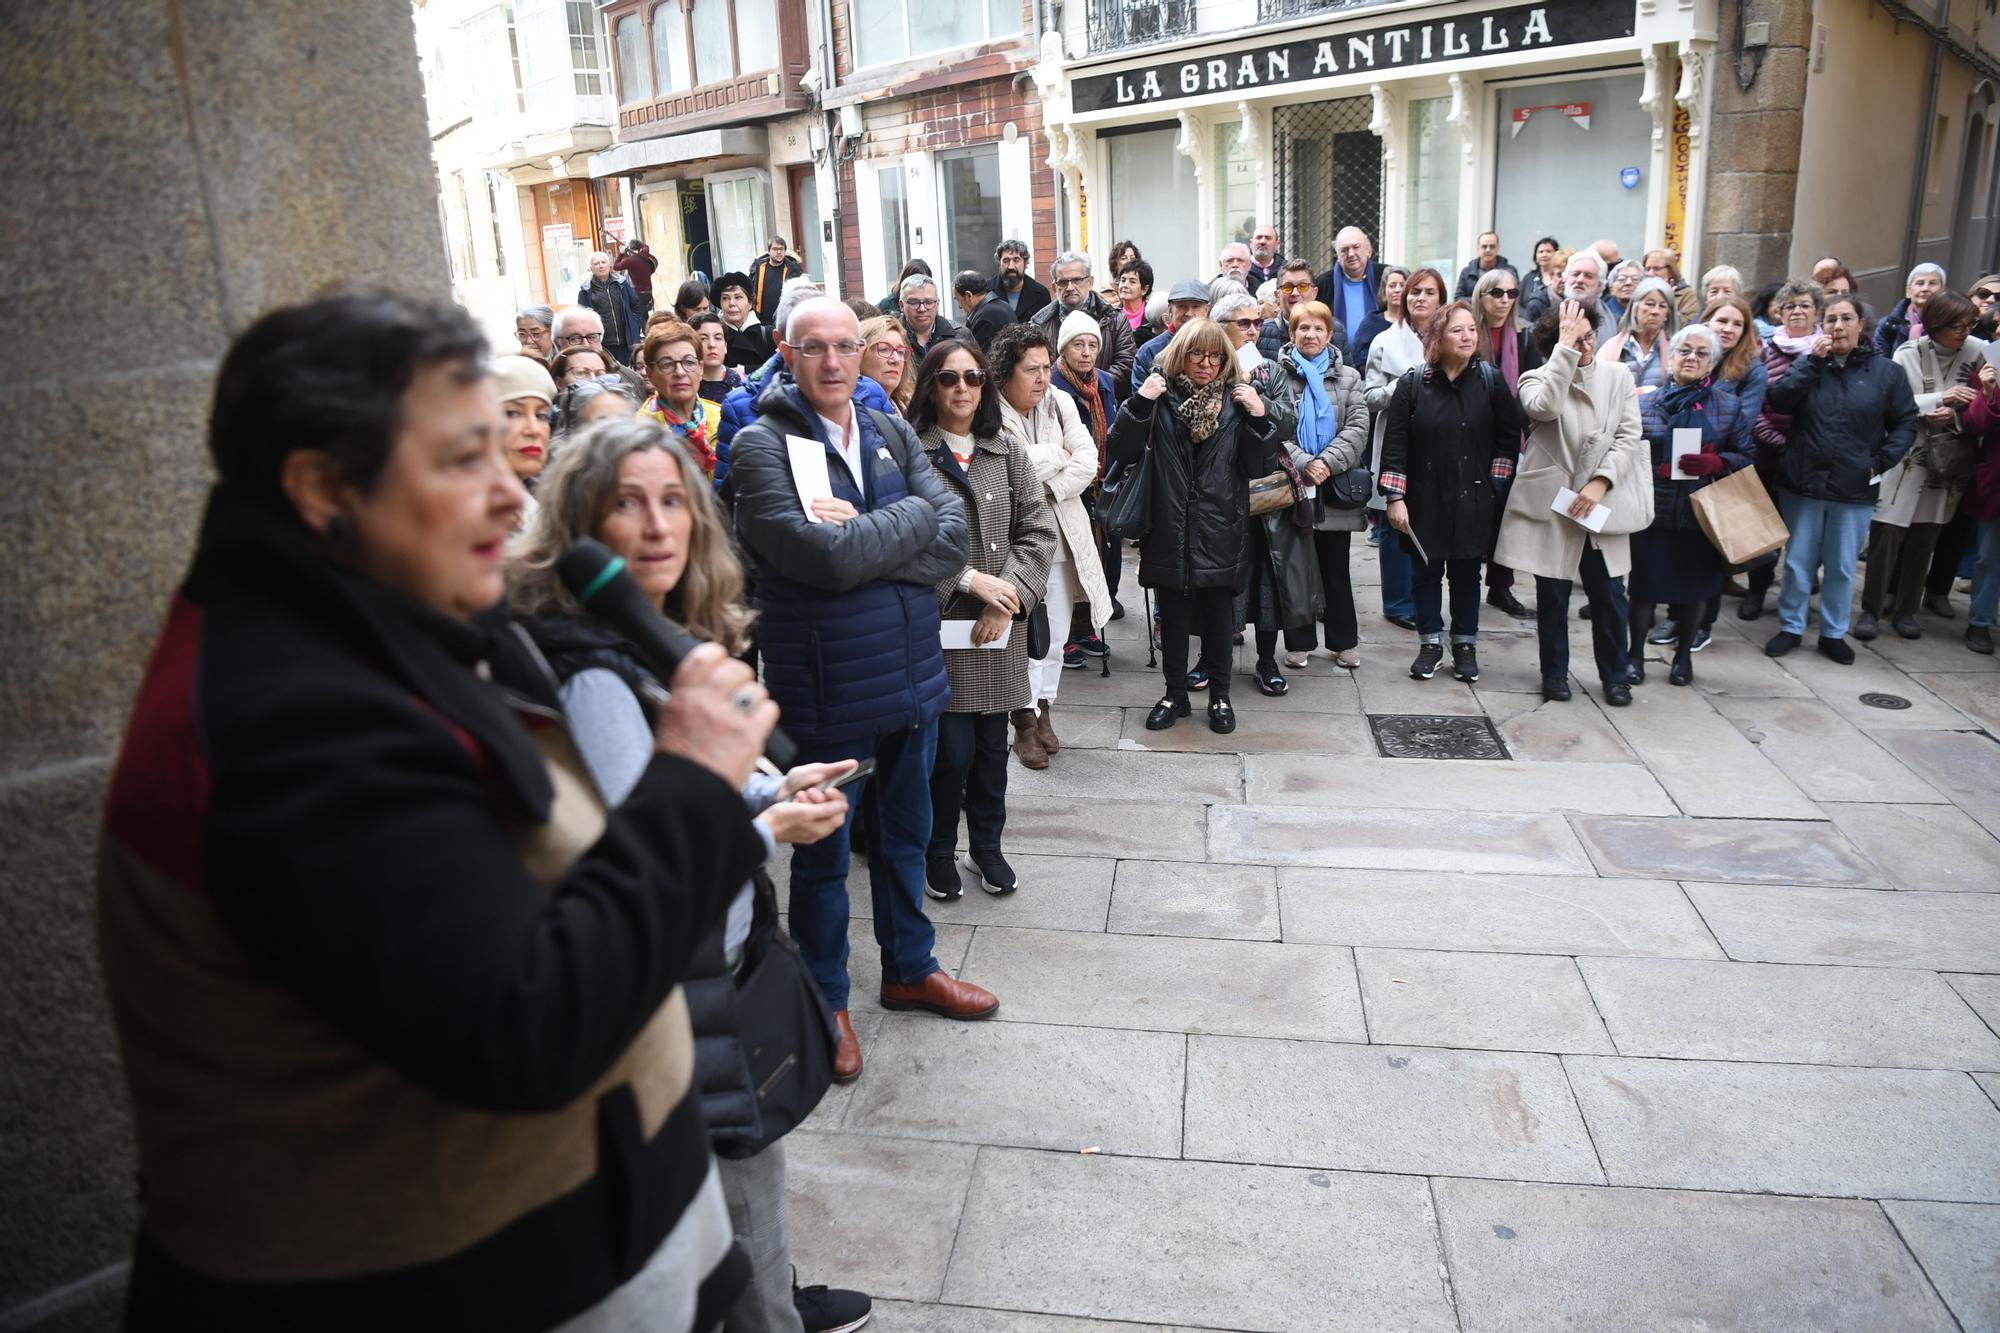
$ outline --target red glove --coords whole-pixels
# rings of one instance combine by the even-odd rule
[[[1663,481],[1672,479],[1672,465],[1668,463],[1658,463],[1655,468],[1656,478]]]
[[[1722,474],[1726,468],[1724,460],[1717,454],[1704,452],[1680,456],[1678,462],[1681,471],[1694,477],[1710,477]]]

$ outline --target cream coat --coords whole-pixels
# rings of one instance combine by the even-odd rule
[[[1948,484],[1926,467],[1921,457],[1932,429],[1919,420],[1915,445],[1898,463],[1882,474],[1874,521],[1904,529],[1915,523],[1948,523],[1954,517],[1966,486]],[[1984,357],[1987,344],[1969,336],[1956,353],[1945,353],[1926,337],[1904,343],[1894,354],[1893,361],[1905,373],[1920,414],[1936,410],[1946,389],[1969,381],[1968,369],[1974,376]],[[1922,356],[1929,351],[1934,371],[1931,391],[1925,392]]]
[[[1587,543],[1601,550],[1609,575],[1620,576],[1630,570],[1630,543],[1626,535],[1595,536],[1549,507],[1562,486],[1577,490],[1598,476],[1615,483],[1619,451],[1630,451],[1625,461],[1628,476],[1648,474],[1635,386],[1626,366],[1599,356],[1581,366],[1575,349],[1558,345],[1544,366],[1520,375],[1518,389],[1523,412],[1533,423],[1501,521],[1494,563],[1526,574],[1575,581]],[[1584,470],[1607,431],[1614,445],[1587,475]]]
[[[1052,388],[1034,410],[1024,416],[1002,395],[1000,405],[1003,431],[1012,436],[1045,488],[1056,519],[1060,548],[1056,560],[1069,560],[1090,607],[1090,620],[1094,633],[1109,622],[1112,607],[1109,590],[1081,496],[1098,478],[1099,452],[1069,395]]]

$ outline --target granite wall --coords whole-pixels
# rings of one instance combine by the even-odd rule
[[[1712,72],[1713,94],[1702,269],[1724,264],[1735,266],[1753,286],[1788,274],[1798,181],[1813,7],[1798,0],[1723,0],[1718,7],[1720,38]],[[1747,91],[1739,75],[1751,73],[1751,58],[1737,55],[1735,32],[1739,9],[1744,22],[1769,24],[1769,40]],[[1699,282],[1699,273],[1689,273],[1688,281]]]
[[[249,5],[211,0],[98,0],[90,4],[0,5],[0,161],[11,187],[0,200],[0,309],[8,314],[10,353],[0,364],[0,418],[12,424],[1,447],[0,710],[0,1330],[115,1328],[134,1212],[134,1155],[120,1072],[96,975],[91,872],[101,795],[129,701],[168,597],[190,554],[209,477],[204,438],[213,371],[230,338],[264,311],[342,280],[380,281],[443,295],[449,292],[408,0],[313,6]]]

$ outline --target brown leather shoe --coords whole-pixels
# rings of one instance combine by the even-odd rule
[[[839,1040],[833,1062],[833,1081],[840,1084],[850,1083],[861,1075],[863,1064],[858,1038],[853,1029],[847,1010],[839,1010],[834,1015],[839,1034]]]
[[[1012,749],[1024,767],[1035,770],[1046,769],[1048,765],[1048,754],[1040,738],[1036,710],[1024,708],[1011,711],[1009,717],[1016,731]]]
[[[946,1017],[965,1020],[987,1018],[998,1011],[998,998],[978,985],[957,980],[941,969],[914,984],[882,983],[880,995],[881,1004],[886,1009],[899,1011],[920,1009],[934,1012]]]
[[[1052,724],[1051,708],[1048,701],[1043,701],[1038,704],[1037,733],[1040,741],[1047,755],[1052,757],[1060,752],[1060,743]]]

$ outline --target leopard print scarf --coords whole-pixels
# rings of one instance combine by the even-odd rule
[[[1175,377],[1173,386],[1180,399],[1175,406],[1195,443],[1206,442],[1215,432],[1220,413],[1226,400],[1226,388],[1223,377],[1219,375],[1204,386],[1197,388],[1191,379],[1184,374]]]

